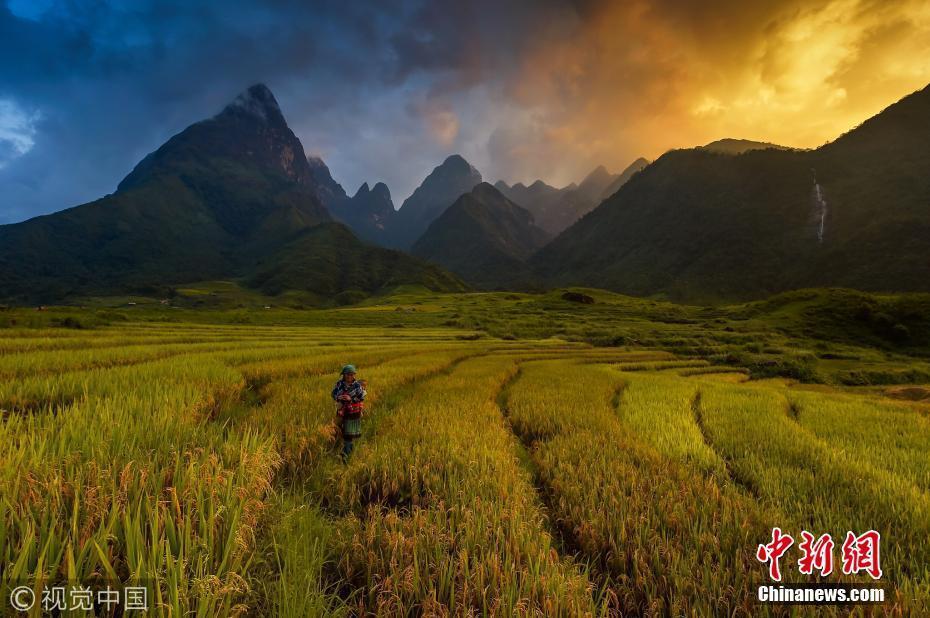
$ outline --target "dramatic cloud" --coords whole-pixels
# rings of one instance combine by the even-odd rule
[[[438,108],[426,108],[422,113],[432,136],[437,143],[445,147],[449,147],[454,143],[459,131],[459,122],[456,113],[450,109]]]
[[[669,148],[690,146],[726,136],[766,140],[803,147],[824,143],[930,80],[930,8],[921,1],[884,2],[871,0],[725,2],[489,1],[474,2],[243,0],[189,2],[182,0],[10,0],[0,10],[0,224],[85,202],[110,192],[139,159],[186,125],[214,113],[250,83],[267,82],[308,152],[322,155],[349,192],[365,181],[387,181],[398,204],[448,153],[461,152],[491,180],[571,182],[602,162],[617,171],[638,156],[656,157]]]
[[[562,181],[573,179],[601,160],[617,170],[638,153],[653,158],[670,148],[700,144],[723,137],[740,137],[810,148],[830,140],[930,81],[930,7],[924,2],[886,2],[865,0],[683,3],[670,1],[660,2],[605,3],[582,10],[572,32],[541,36],[524,58],[523,68],[510,92],[533,117],[537,166],[528,165],[526,150],[519,146],[524,134],[512,130],[500,148],[515,150],[517,160],[508,165],[506,156],[499,155],[501,169],[549,168],[556,157],[573,162],[559,167]]]
[[[7,163],[27,153],[34,145],[35,124],[38,119],[37,114],[28,114],[11,101],[0,99],[0,169],[5,167]]]

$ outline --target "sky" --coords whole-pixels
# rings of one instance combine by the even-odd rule
[[[638,156],[654,159],[669,149],[695,146],[727,136],[814,148],[842,134],[902,97],[930,83],[930,3],[920,0],[729,0],[681,1],[527,0],[466,2],[253,0],[199,1],[171,0],[0,0],[0,223],[10,223],[80,204],[110,193],[139,160],[189,124],[213,115],[249,85],[260,82],[270,86],[307,153],[321,156],[350,194],[363,182],[387,182],[397,207],[448,154],[461,153],[490,181],[529,182],[540,178],[558,187],[576,181],[600,163],[617,173]]]

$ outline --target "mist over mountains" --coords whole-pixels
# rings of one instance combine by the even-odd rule
[[[668,152],[532,258],[535,270],[551,284],[595,285],[634,295],[662,294],[674,299],[711,301],[756,298],[786,290],[805,287],[840,286],[875,291],[930,291],[930,131],[930,86],[907,97],[832,142],[814,150],[753,149],[734,156],[705,148]]]
[[[831,143],[815,150],[796,150],[762,142],[729,138],[695,148],[667,152],[652,163],[639,158],[617,175],[600,166],[578,182],[557,189],[540,180],[529,185],[483,182],[483,174],[459,155],[449,155],[396,210],[387,184],[367,181],[350,195],[319,157],[307,157],[269,89],[257,84],[238,96],[216,116],[191,125],[139,162],[113,193],[91,203],[0,228],[0,298],[15,302],[52,302],[125,293],[164,294],[177,284],[228,278],[272,296],[298,291],[317,302],[350,302],[403,285],[418,285],[438,292],[465,289],[538,289],[550,286],[585,285],[627,293],[696,302],[724,302],[809,286],[844,286],[876,291],[930,291],[930,135],[924,130],[930,117],[930,90],[916,92]]]
[[[532,212],[538,225],[553,236],[560,233],[584,215],[592,210],[629,180],[633,174],[643,169],[649,162],[643,158],[638,158],[619,174],[610,174],[603,165],[590,172],[579,184],[573,183],[559,190],[539,180],[526,187],[521,182],[511,186],[502,181],[495,183],[495,187],[510,199]]]

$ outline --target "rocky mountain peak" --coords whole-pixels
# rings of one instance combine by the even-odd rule
[[[277,101],[270,89],[264,84],[259,83],[252,86],[240,94],[223,110],[222,114],[239,114],[244,113],[260,119],[265,122],[284,122],[284,118]]]
[[[472,189],[471,195],[480,199],[503,199],[504,197],[500,191],[487,182],[481,182]]]
[[[305,187],[316,188],[317,183],[300,141],[289,128],[274,96],[266,86],[258,84],[240,94],[218,114],[193,124],[174,136],[142,160],[118,186],[117,191],[124,191],[172,174],[183,179],[191,178],[192,170],[199,170],[205,162],[223,160],[234,161],[243,169],[257,170],[264,174],[278,175]],[[231,168],[217,167],[212,177],[219,183],[218,191],[230,183],[222,179],[225,174],[237,175]],[[198,192],[205,187],[202,183],[197,185]]]
[[[466,171],[475,169],[459,154],[451,154],[443,162],[440,167],[453,168]]]
[[[614,178],[608,171],[604,165],[600,165],[587,175],[581,183],[580,186],[607,184]]]
[[[460,155],[454,154],[448,157],[438,166],[434,168],[412,195],[406,199],[398,212],[399,217],[392,234],[391,242],[394,247],[408,249],[434,220],[460,196],[470,191],[478,184],[482,182],[482,175]]]
[[[467,192],[476,185],[482,182],[482,176],[479,171],[470,164],[461,155],[455,154],[448,157],[428,175],[417,191],[434,189],[447,190],[454,187],[454,193],[453,200],[463,193]]]
[[[380,199],[384,200],[391,201],[391,194],[389,189],[387,185],[383,182],[379,182],[374,185],[371,191],[372,194]]]

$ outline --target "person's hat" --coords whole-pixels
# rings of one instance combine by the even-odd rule
[[[343,376],[349,373],[353,373],[351,374],[357,373],[356,368],[353,364],[348,364],[343,367],[341,372]]]

